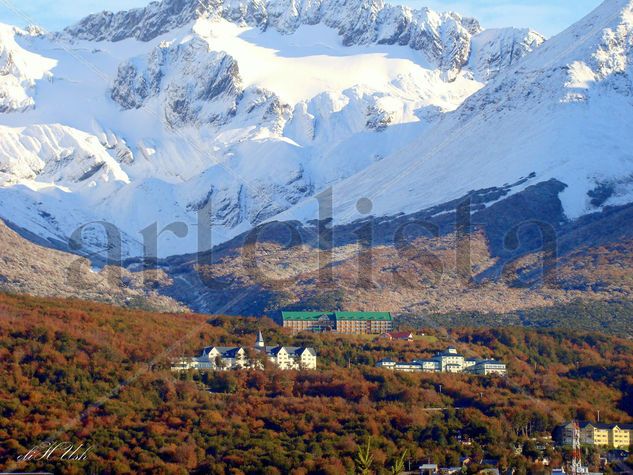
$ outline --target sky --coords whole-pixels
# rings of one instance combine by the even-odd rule
[[[522,27],[530,27],[549,37],[554,35],[584,16],[599,4],[603,0],[388,0],[389,3],[401,3],[416,8],[427,6],[433,9],[441,11],[451,10],[459,13],[477,18],[485,28],[509,26]],[[117,11],[146,5],[150,0],[0,0],[0,22],[24,26],[32,22],[50,31],[55,31],[75,22],[90,13],[104,10]]]

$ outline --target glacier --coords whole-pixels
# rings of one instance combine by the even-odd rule
[[[291,216],[315,220],[307,211],[314,195],[332,186],[364,194],[363,187],[379,189],[382,178],[412,166],[411,152],[421,156],[430,151],[427,141],[443,135],[481,89],[502,79],[545,41],[533,30],[508,29],[483,30],[477,21],[454,13],[437,13],[427,9],[415,10],[368,0],[281,1],[215,1],[202,4],[187,0],[164,0],[134,11],[94,14],[61,32],[46,34],[34,28],[22,29],[6,25],[0,28],[0,58],[7,73],[0,78],[3,108],[0,114],[0,218],[59,246],[89,223],[111,223],[121,231],[123,256],[142,256],[144,231],[154,226],[159,230],[177,221],[187,227],[188,234],[161,233],[156,251],[161,256],[200,251],[197,228],[201,213],[207,213],[215,245],[266,221]],[[376,206],[378,212],[404,211],[436,201],[414,192],[405,196],[391,195],[394,206]],[[100,246],[98,235],[90,231],[86,244],[92,253]],[[458,192],[463,185],[447,181],[434,184]],[[460,165],[462,174],[477,174],[478,167]],[[419,181],[417,167],[408,179]],[[343,208],[348,201],[336,198]]]

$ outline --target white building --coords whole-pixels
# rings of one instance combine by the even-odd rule
[[[207,347],[202,350],[201,356],[195,357],[185,357],[176,359],[172,361],[172,371],[177,371],[193,369],[202,370],[206,369],[215,370],[243,369],[250,366],[246,353],[246,349],[241,347]]]
[[[259,332],[256,343],[253,349],[251,358],[249,358],[248,349],[241,347],[217,347],[213,346],[204,348],[200,356],[179,358],[172,361],[172,371],[183,371],[192,369],[199,370],[235,370],[251,368],[262,369],[262,361],[255,357],[257,353],[261,354],[276,367],[283,370],[317,369],[317,354],[313,348],[276,346],[266,346],[261,332]]]
[[[507,369],[505,364],[495,360],[482,360],[477,362],[471,367],[469,371],[473,374],[482,375],[507,375]]]
[[[380,361],[375,365],[378,367],[397,371],[408,372],[437,372],[460,373],[467,373],[479,375],[505,375],[507,372],[506,364],[495,360],[483,360],[470,358],[466,358],[455,349],[451,347],[444,351],[436,353],[431,359],[417,359],[410,363],[402,362],[396,362],[388,358]]]
[[[441,372],[441,363],[433,359],[429,360],[420,359],[418,360],[414,360],[414,363],[418,364],[423,372]]]
[[[312,348],[307,347],[275,346],[266,346],[260,331],[255,346],[255,350],[259,352],[264,352],[269,361],[279,368],[284,370],[293,369],[316,369],[317,365],[317,356],[316,351]]]
[[[389,358],[384,358],[386,359],[381,360],[376,363],[376,367],[390,369],[395,369],[396,363],[396,362]]]
[[[439,363],[440,369],[441,372],[445,372],[458,373],[463,372],[465,359],[463,355],[459,354],[455,348],[450,347],[446,350],[442,352],[437,353],[431,360]]]
[[[414,362],[415,363],[396,363],[394,368],[393,369],[397,371],[404,372],[418,372],[422,371],[422,369],[420,365]]]

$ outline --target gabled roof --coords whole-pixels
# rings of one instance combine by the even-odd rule
[[[230,348],[223,352],[222,353],[223,356],[226,357],[234,358],[242,349],[241,347],[236,347],[234,348]]]
[[[314,356],[316,356],[316,352],[313,348],[309,347],[285,347],[288,352],[296,356],[301,356],[303,353],[308,352],[312,354]]]
[[[590,426],[601,430],[610,430],[616,427],[617,425],[618,424],[600,423],[587,423],[584,427]]]
[[[209,353],[214,349],[220,353],[222,353],[234,347],[226,347],[212,346],[208,346],[210,347],[205,347],[203,350],[203,355],[205,355]]]
[[[208,347],[205,347],[202,352],[202,356],[207,356],[211,351],[215,349],[219,354],[225,357],[234,357],[238,351],[242,349],[242,347],[227,347],[212,346]]]
[[[266,347],[266,351],[268,355],[272,356],[276,356],[283,350],[290,355],[296,356],[300,356],[306,351],[310,352],[312,355],[316,356],[316,352],[313,348],[307,347],[278,346],[272,347]]]
[[[588,427],[592,427],[596,429],[603,430],[611,430],[618,426],[620,429],[629,430],[633,430],[633,424],[621,423],[603,423],[584,421],[577,421],[579,429],[584,429]],[[569,426],[573,422],[569,422],[564,426]]]
[[[390,332],[386,334],[389,335],[393,338],[396,339],[408,339],[413,337],[413,334],[410,332]]]
[[[277,356],[280,351],[285,348],[282,346],[267,346],[266,349],[266,353],[273,356]]]

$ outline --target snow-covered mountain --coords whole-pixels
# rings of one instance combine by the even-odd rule
[[[187,224],[188,233],[164,233],[159,240],[159,255],[197,251],[199,214],[204,213],[213,226],[214,245],[292,208],[322,190],[360,172],[404,148],[488,82],[511,67],[545,40],[534,31],[512,29],[482,30],[477,21],[454,14],[387,5],[377,0],[232,1],[162,0],[139,10],[92,15],[60,33],[46,34],[35,28],[24,30],[4,25],[0,30],[0,59],[3,63],[0,126],[0,218],[57,244],[82,238],[85,253],[110,244],[100,222],[112,223],[123,235],[123,255],[142,255],[143,229],[161,229],[176,221]]]
[[[28,35],[27,31],[18,31],[7,25],[0,25],[0,112],[22,111],[34,105],[34,101],[32,96],[36,82],[43,79],[48,79],[52,77],[50,71],[55,65],[55,61],[24,50],[16,41],[16,35]]]
[[[145,8],[113,14],[108,12],[91,15],[76,25],[67,29],[67,33],[77,38],[95,41],[117,41],[128,38],[149,41],[168,31],[184,26],[200,18],[223,19],[237,25],[254,27],[262,31],[272,29],[284,35],[291,35],[304,25],[323,25],[337,31],[344,46],[377,44],[408,46],[421,52],[427,60],[437,68],[453,77],[468,63],[471,56],[472,38],[483,30],[475,19],[462,17],[454,13],[437,13],[428,9],[414,11],[406,7],[389,5],[380,0],[278,0],[270,2],[261,1],[169,0],[152,4]],[[542,41],[540,36],[532,32],[509,30],[503,33],[512,37],[512,46],[492,38],[496,51],[496,63],[516,59]],[[476,56],[475,70],[485,66],[493,58]],[[500,51],[500,46],[512,47]]]
[[[534,184],[555,179],[567,186],[559,196],[567,219],[572,220],[605,207],[633,202],[633,0],[607,0],[589,15],[492,79],[485,87],[471,96],[455,111],[444,115],[406,148],[334,185],[333,197],[335,222],[349,222],[363,217],[356,208],[357,199],[367,197],[373,201],[373,214],[380,216],[409,213],[439,205],[464,196],[472,190],[497,189],[514,183],[511,193],[517,193]],[[316,213],[315,203],[308,201],[284,214],[279,219],[306,219]]]

